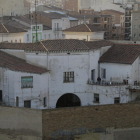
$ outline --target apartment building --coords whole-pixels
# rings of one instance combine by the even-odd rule
[[[81,5],[81,0],[63,0],[62,3],[63,7],[61,8],[68,10],[79,12]]]
[[[10,3],[9,0],[3,0],[2,2],[1,0],[0,7],[0,17],[5,16],[15,16],[28,14],[30,10],[30,5],[24,0],[10,0]]]
[[[73,17],[78,19],[78,25],[86,23],[86,24],[90,24],[100,26],[103,30],[107,30],[106,31],[104,38],[105,39],[111,39],[112,35],[112,16],[110,15],[91,15],[93,14],[88,15],[84,15],[80,14],[78,15],[72,14],[74,15],[69,14],[70,16],[74,16]]]
[[[139,14],[140,16],[140,11],[133,11],[131,14],[131,25],[132,23],[131,28],[131,34],[132,32],[131,36],[131,40],[134,41],[140,41],[140,18]]]

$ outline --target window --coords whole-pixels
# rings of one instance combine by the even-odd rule
[[[27,34],[27,41],[29,41],[29,34]]]
[[[48,38],[49,40],[51,38],[49,33]]]
[[[74,82],[74,72],[64,72],[64,82]]]
[[[134,17],[134,20],[137,20],[137,17]]]
[[[17,43],[17,40],[15,40],[15,43]]]
[[[33,30],[36,30],[36,26],[33,26]]]
[[[20,106],[19,105],[19,97],[16,97],[16,107]]]
[[[47,39],[46,36],[47,35],[44,35],[44,39]]]
[[[37,27],[38,31],[40,28],[38,25]]]
[[[137,29],[137,25],[134,25],[134,29]]]
[[[31,76],[27,77],[21,77],[21,88],[33,88],[33,77]]]
[[[48,106],[47,105],[47,97],[44,97],[43,102],[44,103],[44,107]]]
[[[99,94],[94,94],[94,102],[99,103]]]
[[[29,99],[28,101],[24,101],[24,107],[29,108],[31,108],[31,101]]]
[[[0,101],[2,101],[2,90],[0,90]]]
[[[137,35],[138,34],[134,33],[134,37],[137,37]]]
[[[21,39],[19,41],[21,44]]]
[[[114,97],[114,104],[119,104],[120,102],[120,97],[116,97],[115,99]]]
[[[91,70],[91,79],[94,83],[95,81],[95,69]]]
[[[11,39],[11,44],[13,42]]]
[[[106,69],[101,69],[101,78],[104,78],[105,80],[106,76]]]

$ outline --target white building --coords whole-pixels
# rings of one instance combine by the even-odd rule
[[[51,40],[41,41],[40,43],[28,44],[0,44],[0,49],[18,57],[24,57],[28,63],[34,64],[41,67],[45,67],[50,70],[50,74],[43,77],[43,81],[40,82],[37,87],[46,85],[46,88],[39,93],[43,93],[47,91],[47,108],[65,107],[78,106],[98,105],[120,103],[125,103],[136,100],[139,95],[139,80],[140,76],[138,70],[139,72],[139,45],[118,45],[120,44],[115,45],[108,41],[84,41],[72,39],[64,39],[62,40]],[[17,95],[23,92],[20,86],[17,86]],[[30,92],[28,99],[32,94],[32,87],[26,92]],[[16,50],[23,50],[20,53]],[[102,80],[100,82],[98,77]],[[41,88],[37,89],[41,91]],[[10,88],[13,89],[12,85]]]
[[[41,109],[47,108],[47,101],[46,103],[48,96],[48,83],[46,80],[49,76],[49,72],[47,69],[30,64],[26,62],[25,57],[22,50],[17,50],[13,53],[20,55],[20,57],[25,58],[23,59],[19,58],[12,55],[8,54],[10,51],[6,50],[8,53],[4,52],[4,50],[0,52],[0,103],[9,106],[26,107],[30,107],[34,108]],[[46,84],[43,83],[46,82]]]
[[[23,28],[18,28],[7,25],[0,23],[0,42],[16,42],[23,43],[24,41],[24,34],[28,31],[21,29]]]
[[[68,39],[72,39],[87,40],[87,41],[94,40],[103,40],[104,38],[105,31],[101,26],[97,26],[90,24],[82,24],[77,26],[76,26],[63,30],[64,35],[65,33],[65,38]]]

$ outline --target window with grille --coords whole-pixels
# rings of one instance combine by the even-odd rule
[[[115,99],[114,97],[114,104],[119,104],[120,102],[120,97],[116,97]]]
[[[100,103],[99,102],[99,94],[94,94],[94,102]]]
[[[74,82],[74,72],[64,72],[64,82]]]
[[[33,77],[31,76],[27,77],[21,77],[21,88],[33,88]]]

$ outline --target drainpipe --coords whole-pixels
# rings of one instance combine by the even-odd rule
[[[98,77],[100,77],[100,63],[98,61]]]

